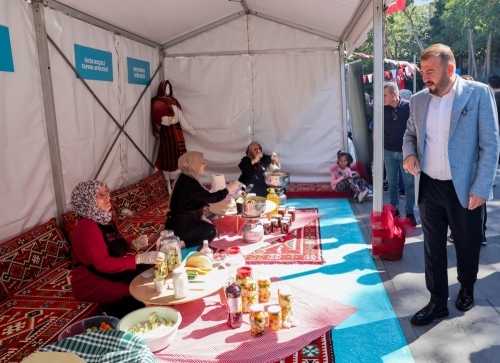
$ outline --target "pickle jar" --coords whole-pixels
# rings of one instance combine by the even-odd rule
[[[160,236],[157,241],[156,244],[156,250],[162,252],[167,256],[168,255],[164,252],[163,247],[172,236],[174,236],[174,232],[171,230],[163,230],[165,231],[161,231]],[[168,273],[168,268],[167,261],[166,259],[162,262],[154,265],[154,270],[153,268],[154,276],[155,277],[163,277],[167,275]]]
[[[250,331],[253,336],[260,336],[264,334],[265,328],[265,314],[263,306],[259,304],[253,304],[250,308],[250,313],[249,317],[250,325]]]
[[[293,299],[291,289],[287,287],[283,287],[278,290],[278,299],[282,312],[282,317],[283,321],[287,321],[291,319],[293,315]]]
[[[269,324],[269,329],[272,331],[278,331],[282,329],[282,314],[281,307],[278,305],[271,305],[273,306],[269,306],[268,310]]]
[[[286,234],[289,233],[290,229],[290,219],[288,218],[283,218],[281,222],[281,232],[282,234]]]
[[[166,275],[173,270],[181,265],[182,258],[181,247],[181,243],[179,238],[173,234],[173,231],[166,230],[170,233],[165,237],[160,240],[160,248],[159,250],[165,254],[164,269],[165,269],[164,274]]]
[[[236,284],[241,287],[242,305],[242,312],[247,314],[250,310],[250,306],[258,302],[258,296],[257,283],[254,278],[252,268],[248,266],[243,266],[238,268],[236,274]]]
[[[290,226],[292,225],[293,219],[292,215],[290,213],[286,213],[283,218],[283,219],[288,218],[290,221]]]
[[[291,206],[289,207],[288,208],[288,213],[291,214],[292,219],[291,219],[293,223],[296,219],[296,207],[292,206]]]
[[[269,302],[271,293],[271,281],[269,276],[260,276],[257,281],[258,287],[258,299],[259,303]]]

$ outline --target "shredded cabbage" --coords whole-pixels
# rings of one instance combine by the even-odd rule
[[[128,332],[138,336],[143,337],[142,338],[155,335],[166,332],[172,327],[174,326],[174,322],[171,319],[158,317],[156,312],[153,312],[149,317],[148,321],[143,323],[139,323],[131,327]]]

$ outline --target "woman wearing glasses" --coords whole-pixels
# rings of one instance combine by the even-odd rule
[[[120,318],[132,311],[145,305],[131,297],[129,291],[129,283],[141,272],[164,260],[164,253],[153,251],[135,255],[126,253],[148,246],[147,236],[142,236],[132,242],[125,240],[117,228],[117,219],[111,211],[111,204],[108,186],[100,181],[92,180],[77,184],[70,197],[73,210],[80,218],[74,230],[72,238],[72,259],[74,266],[71,279],[72,291],[78,300],[100,303],[103,310],[109,315]]]
[[[205,170],[206,165],[202,152],[193,151],[183,154],[178,160],[178,167],[181,172],[176,178],[172,186],[172,192],[169,201],[170,210],[167,214],[166,229],[173,230],[175,235],[184,241],[186,247],[201,246],[204,240],[212,241],[216,235],[216,228],[212,224],[203,214],[204,208],[210,203],[216,203],[222,201],[228,194],[236,191],[239,187],[239,182],[235,181],[228,184],[227,188],[212,193],[205,189],[199,178],[199,177]]]

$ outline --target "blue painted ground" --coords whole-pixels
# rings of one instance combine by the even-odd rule
[[[344,199],[290,199],[286,204],[300,208],[318,208],[319,212],[325,216],[320,219],[320,229],[322,241],[324,264],[320,266],[314,265],[259,265],[259,269],[273,276],[288,280],[294,280],[295,284],[310,289],[343,303],[356,307],[358,311],[332,330],[336,363],[410,363],[414,362],[408,346],[369,251],[348,201]]]

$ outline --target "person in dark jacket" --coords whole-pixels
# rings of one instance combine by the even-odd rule
[[[268,193],[267,189],[269,188],[266,183],[264,174],[268,171],[279,170],[280,168],[279,160],[275,154],[269,155],[263,153],[261,145],[257,142],[253,142],[248,145],[246,152],[246,156],[242,158],[238,166],[242,173],[238,180],[246,186],[246,192],[255,193],[257,196],[266,197]]]
[[[184,154],[178,159],[178,165],[180,172],[175,179],[172,188],[172,192],[169,200],[170,210],[167,214],[166,229],[173,230],[175,235],[184,241],[186,247],[201,246],[204,240],[212,241],[216,235],[216,228],[203,214],[204,208],[210,203],[216,203],[222,201],[228,194],[236,191],[239,187],[239,182],[235,181],[231,183],[224,189],[212,193],[207,190],[199,180],[199,175],[205,171],[206,164],[202,152],[192,151]]]

